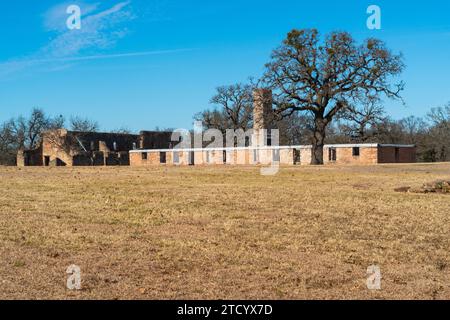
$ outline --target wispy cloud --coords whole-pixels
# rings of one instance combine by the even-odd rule
[[[90,5],[86,7],[80,6],[82,9],[82,26],[80,30],[69,30],[65,28],[57,34],[55,38],[46,46],[39,50],[38,55],[44,56],[48,58],[52,58],[65,57],[78,54],[90,49],[103,49],[115,45],[117,41],[125,36],[128,32],[124,24],[134,19],[134,16],[130,8],[130,1],[118,3],[112,7],[100,12],[94,13],[99,5]],[[60,26],[52,22],[56,14],[54,13],[47,18],[45,25],[49,26],[54,25],[58,32]],[[58,6],[57,12],[59,13],[62,8],[64,14],[63,19],[64,25],[67,18],[64,7]],[[55,9],[49,11],[55,12]]]
[[[74,2],[60,4],[48,10],[43,16],[43,24],[46,31],[52,34],[52,38],[48,44],[38,49],[34,53],[24,57],[13,59],[0,63],[0,78],[23,71],[32,72],[40,69],[49,70],[62,70],[66,68],[65,63],[73,63],[78,61],[143,56],[183,51],[187,49],[160,51],[152,51],[116,54],[102,54],[106,49],[114,47],[120,39],[124,38],[129,32],[127,24],[136,18],[131,7],[131,1],[124,1],[107,8],[100,9],[100,4],[86,4],[78,2],[82,12],[82,28],[78,30],[69,30],[66,26],[67,15],[66,8]]]
[[[78,56],[55,58],[28,60],[16,61],[12,62],[0,63],[0,68],[7,65],[12,67],[16,66],[17,68],[22,67],[26,67],[30,65],[37,64],[51,63],[64,62],[72,62],[93,60],[110,59],[120,58],[135,57],[157,55],[175,53],[191,51],[196,50],[193,48],[184,48],[182,49],[164,50],[147,51],[124,53],[112,54],[103,54],[82,56]]]

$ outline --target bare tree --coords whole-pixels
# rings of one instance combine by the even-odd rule
[[[419,143],[423,135],[426,135],[430,128],[428,123],[422,118],[414,116],[409,116],[399,121],[399,124],[402,128],[403,133],[402,138],[402,143],[416,144]]]
[[[13,165],[15,160],[18,148],[18,142],[14,133],[13,121],[11,120],[0,125],[0,164],[5,165]]]
[[[46,115],[42,109],[38,108],[33,108],[30,117],[27,119],[20,115],[17,119],[10,120],[11,129],[19,147],[24,149],[31,150],[37,148],[41,141],[43,132],[54,129],[63,128],[65,120],[62,116],[52,118]]]
[[[274,91],[274,101],[277,113],[287,115],[297,112],[308,112],[314,116],[314,122],[312,164],[323,164],[323,148],[327,127],[339,112],[356,106],[368,99],[374,101],[378,99],[383,95],[389,98],[400,98],[399,94],[403,89],[403,82],[391,86],[389,81],[391,76],[398,76],[404,68],[401,55],[395,55],[390,52],[382,41],[375,39],[368,39],[361,45],[357,45],[351,35],[345,32],[334,32],[330,34],[321,43],[318,30],[311,30],[292,30],[279,48],[273,51],[271,60],[266,66],[266,71],[263,78],[263,83]]]
[[[432,125],[428,133],[427,140],[427,144],[430,148],[429,152],[429,156],[431,161],[450,161],[450,102],[448,104],[442,107],[432,108],[426,117],[431,121]]]
[[[252,91],[258,84],[251,79],[249,84],[238,84],[218,87],[216,94],[212,97],[210,101],[215,107],[215,109],[208,109],[195,115],[194,119],[202,122],[204,127],[218,129],[225,133],[226,129],[243,129],[244,131],[252,128],[253,122],[253,100]],[[279,129],[280,144],[292,145],[311,142],[311,131],[312,117],[308,115],[291,114],[285,117],[273,117],[275,127]]]
[[[278,128],[279,132],[280,145],[295,145],[310,144],[312,140],[312,134],[314,123],[314,119],[310,115],[306,114],[300,114],[294,113],[292,115],[278,119],[274,119],[275,123],[275,127]]]
[[[339,118],[345,122],[341,126],[341,130],[354,141],[361,142],[365,142],[372,138],[376,135],[376,130],[373,129],[385,119],[384,108],[380,105],[374,102],[367,102],[360,108],[356,108],[352,105],[345,109],[344,109]]]
[[[114,129],[110,132],[112,133],[121,134],[133,134],[132,130],[128,129],[130,128],[124,127],[120,127],[116,129]]]
[[[229,128],[229,120],[227,114],[223,110],[216,109],[212,110],[205,110],[201,112],[194,115],[194,120],[202,122],[203,126],[207,129],[211,129],[212,128],[217,129],[224,132]]]
[[[218,87],[216,90],[216,94],[211,98],[210,103],[216,107],[214,110],[206,110],[196,115],[194,120],[202,121],[207,128],[215,128],[224,131],[227,129],[241,129],[245,130],[251,128],[252,124],[252,120],[253,108],[252,85],[239,83],[231,85]]]
[[[75,131],[84,132],[96,132],[99,130],[99,126],[98,122],[91,120],[87,118],[83,118],[78,116],[72,116],[70,119],[70,126],[71,130]]]
[[[450,124],[450,102],[448,103],[442,107],[432,108],[430,112],[428,113],[427,117],[435,124],[440,124],[445,123]]]
[[[20,116],[18,118],[7,121],[0,126],[0,151],[2,154],[0,161],[5,164],[14,164],[18,149],[31,150],[36,149],[40,144],[42,140],[42,136],[45,131],[64,127],[65,119],[61,116],[52,118],[46,115],[42,109],[34,108],[28,118]]]

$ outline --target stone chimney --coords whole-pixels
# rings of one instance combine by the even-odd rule
[[[253,92],[253,122],[254,120],[253,131],[252,146],[265,146],[267,143],[267,139],[263,137],[267,136],[267,130],[271,129],[272,109],[272,91],[268,89],[255,89]]]

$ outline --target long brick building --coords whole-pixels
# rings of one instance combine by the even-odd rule
[[[272,91],[263,89],[254,90],[254,108],[253,113],[254,125],[249,146],[225,148],[194,148],[131,150],[130,155],[130,162],[131,166],[166,165],[235,165],[268,164],[277,163],[287,165],[307,165],[311,163],[312,149],[311,145],[285,146],[271,146],[270,132],[272,120]],[[416,161],[416,149],[414,145],[391,145],[374,143],[376,144],[348,144],[324,145],[324,164],[366,164],[389,163],[411,163]]]
[[[272,145],[270,134],[272,111],[272,94],[270,90],[259,89],[254,91],[254,128],[245,146],[235,147],[191,148],[192,144],[187,147],[179,148],[179,138],[172,140],[172,132],[161,132],[143,131],[138,135],[126,134],[82,132],[68,131],[63,129],[47,132],[43,136],[41,145],[35,150],[18,151],[17,159],[18,166],[67,166],[112,165],[149,166],[162,165],[244,165],[261,164],[265,165],[275,163],[287,165],[306,165],[311,163],[312,147],[308,145],[288,146],[280,146]],[[416,149],[414,145],[375,144],[348,144],[324,145],[324,164],[367,164],[390,163],[412,163],[416,161]]]

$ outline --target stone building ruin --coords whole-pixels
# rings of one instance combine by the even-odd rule
[[[272,142],[278,141],[274,135],[272,103],[272,91],[265,89],[258,89],[253,92],[254,108],[254,125],[250,141],[241,146],[226,147],[182,148],[178,147],[179,140],[172,142],[172,132],[141,131],[138,135],[128,134],[85,132],[68,131],[64,129],[55,130],[44,133],[39,147],[34,150],[19,150],[17,157],[17,166],[109,166],[114,165],[135,166],[180,165],[267,165],[275,163],[283,165],[307,165],[311,163],[312,146],[308,145],[286,146],[279,146]],[[416,162],[416,149],[414,145],[376,144],[340,144],[324,146],[324,164],[351,164],[410,163]]]

